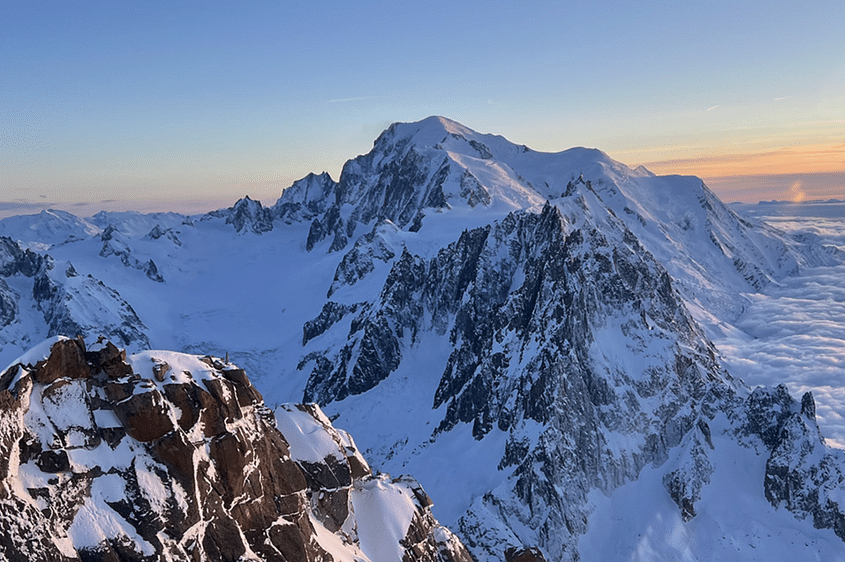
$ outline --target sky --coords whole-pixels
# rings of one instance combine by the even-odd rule
[[[170,210],[195,213],[228,206],[245,194],[271,205],[286,186],[309,173],[327,171],[337,180],[344,161],[369,151],[376,136],[391,123],[444,115],[480,132],[499,134],[537,150],[555,152],[575,146],[596,147],[629,166],[644,165],[658,174],[698,174],[725,201],[845,199],[845,5],[840,0],[653,2],[646,3],[533,1],[311,2],[125,2],[0,0],[0,216],[60,207],[85,217],[99,210]]]

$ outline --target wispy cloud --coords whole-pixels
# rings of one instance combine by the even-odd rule
[[[381,96],[360,96],[358,97],[337,98],[328,100],[328,103],[341,103],[356,102],[374,100],[379,98]]]
[[[792,184],[790,188],[790,192],[792,196],[791,201],[795,203],[800,203],[806,199],[806,194],[802,188],[802,183],[799,179]]]
[[[712,111],[722,106],[718,104],[716,105],[714,105],[708,108],[707,109],[708,113],[710,111]]]

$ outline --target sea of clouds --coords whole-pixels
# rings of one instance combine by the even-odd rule
[[[803,270],[797,275],[765,289],[763,293],[751,295],[751,303],[737,323],[740,332],[715,338],[714,342],[721,351],[731,373],[740,377],[751,386],[785,384],[798,400],[804,392],[811,391],[815,399],[819,424],[828,444],[840,448],[845,448],[845,264],[834,267],[816,267]],[[754,214],[789,234],[812,233],[822,238],[825,243],[836,246],[845,252],[845,204],[825,206],[823,216],[802,216],[789,212],[789,206],[756,208]]]

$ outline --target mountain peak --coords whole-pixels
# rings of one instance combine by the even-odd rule
[[[376,146],[382,138],[389,138],[394,141],[408,139],[412,139],[418,144],[432,146],[443,140],[445,136],[450,134],[459,135],[477,135],[478,133],[457,122],[442,116],[430,116],[422,120],[415,122],[396,122],[389,126],[375,142]]]

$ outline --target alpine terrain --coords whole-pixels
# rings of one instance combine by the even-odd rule
[[[128,355],[102,338],[94,344],[58,337],[45,341],[3,373],[1,381],[0,484],[0,555],[4,560],[51,561],[94,560],[292,560],[378,560],[383,559],[467,562],[471,559],[462,544],[430,514],[431,499],[411,477],[395,479],[373,473],[348,434],[333,427],[317,405],[285,405],[272,414],[243,371],[221,359],[155,351]]]
[[[737,321],[757,295],[808,269],[845,265],[844,251],[812,235],[790,236],[762,222],[736,214],[695,177],[656,176],[644,168],[632,169],[591,148],[544,154],[437,116],[419,122],[394,124],[379,136],[370,152],[347,162],[337,182],[326,173],[297,180],[271,207],[248,197],[205,215],[102,213],[84,219],[58,210],[0,220],[0,359],[12,364],[3,373],[3,528],[22,538],[35,523],[40,531],[14,544],[27,558],[167,555],[174,559],[274,559],[465,560],[468,551],[477,561],[514,560],[816,559],[845,561],[845,452],[828,446],[820,431],[812,392],[793,397],[784,385],[751,388],[729,372],[713,337],[738,331]],[[250,373],[256,388],[228,358]],[[299,559],[282,550],[295,543]]]

